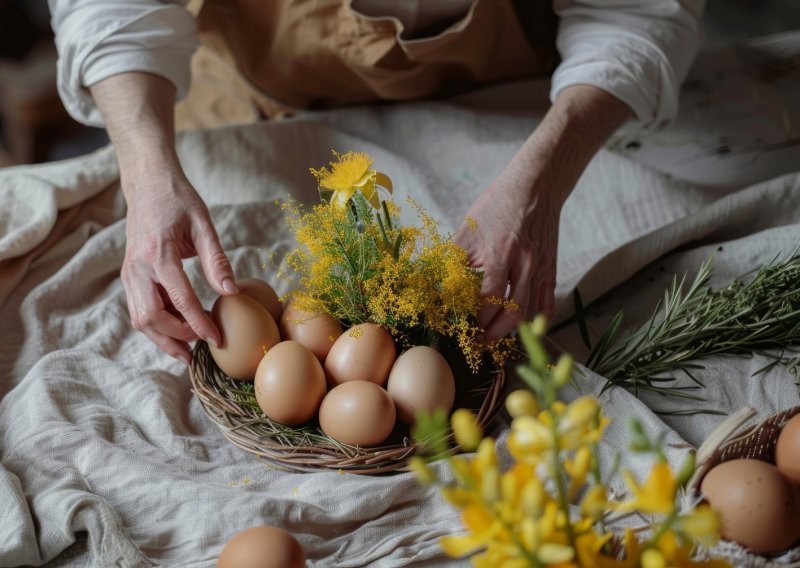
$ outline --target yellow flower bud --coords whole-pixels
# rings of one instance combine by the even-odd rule
[[[559,424],[559,433],[566,433],[588,429],[600,410],[599,402],[595,397],[587,395],[579,398],[572,402],[567,408]]]
[[[530,324],[531,330],[534,336],[538,338],[542,337],[546,334],[547,330],[547,320],[545,316],[539,313]]]
[[[506,407],[510,415],[515,418],[521,416],[535,416],[538,412],[538,402],[535,396],[531,391],[524,389],[519,389],[509,394],[506,400]]]
[[[678,522],[679,530],[693,539],[708,547],[713,546],[719,539],[721,528],[721,523],[719,518],[715,512],[707,505],[700,505],[691,512],[681,517]]]
[[[540,453],[552,447],[553,445],[553,436],[551,430],[536,418],[524,416],[513,419],[512,425],[512,434],[515,438],[515,445],[518,450],[525,453]]]
[[[472,469],[476,475],[480,475],[484,471],[491,468],[497,469],[497,459],[495,447],[495,442],[493,438],[488,437],[481,440],[477,450],[477,454],[472,461]]]
[[[587,490],[582,499],[580,506],[582,514],[587,517],[593,519],[598,519],[606,512],[608,505],[606,489],[602,486],[598,485],[594,485]]]
[[[648,548],[642,552],[641,559],[641,564],[642,568],[666,568],[667,564],[666,560],[661,552],[652,548]]]
[[[525,517],[521,523],[521,541],[523,545],[528,552],[533,552],[539,543],[536,524],[533,518],[529,517]]]
[[[533,517],[537,517],[541,514],[546,496],[543,485],[538,478],[531,478],[524,486],[522,490],[522,509],[524,514]]]
[[[582,484],[585,482],[591,462],[591,449],[587,446],[581,446],[576,452],[572,460],[566,460],[564,463],[565,470],[575,483]]]
[[[496,468],[489,468],[484,471],[480,479],[481,481],[481,494],[484,502],[491,503],[495,502],[500,498],[499,473]]]
[[[424,459],[418,456],[413,456],[408,461],[408,466],[411,471],[415,473],[419,481],[423,483],[428,484],[435,482],[436,476],[434,472],[427,464]]]
[[[462,408],[455,411],[451,418],[452,429],[459,446],[466,451],[474,451],[478,446],[482,437],[481,429],[473,412],[467,409]]]
[[[563,386],[571,379],[574,362],[574,358],[569,354],[566,353],[561,355],[552,373],[552,377],[554,382],[557,387]]]
[[[550,539],[555,532],[557,527],[557,521],[560,510],[558,504],[553,501],[548,501],[545,505],[543,514],[539,522],[539,528],[541,537],[545,540]]]
[[[575,552],[573,548],[567,545],[550,543],[542,543],[537,550],[537,556],[539,561],[547,565],[552,564],[562,564],[568,562],[573,559]]]

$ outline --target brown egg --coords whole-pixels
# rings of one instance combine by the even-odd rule
[[[701,492],[719,516],[722,524],[722,538],[736,542],[761,554],[772,554],[788,549],[800,536],[800,528],[797,523],[798,513],[798,502],[795,488],[789,479],[770,463],[758,460],[737,459],[721,463],[708,472],[701,483]]]
[[[245,295],[219,296],[212,309],[212,317],[222,336],[222,342],[219,348],[209,346],[212,357],[222,371],[235,379],[252,381],[259,363],[266,352],[280,341],[277,325],[264,307],[254,300]]]
[[[325,313],[313,313],[305,311],[290,302],[284,310],[280,320],[280,331],[283,338],[297,341],[312,351],[320,362],[324,362],[333,344],[343,333],[342,325],[332,315]]]
[[[319,417],[320,425],[325,434],[342,443],[367,447],[381,444],[391,433],[395,424],[396,414],[395,405],[384,389],[372,382],[366,381],[348,381],[332,389],[325,397],[320,408]]]
[[[255,392],[257,401],[264,414],[271,419],[287,425],[301,424],[314,418],[326,393],[326,380],[322,366],[312,352],[296,341],[284,341],[276,345],[264,356],[255,373]]]
[[[800,413],[785,423],[781,431],[776,444],[775,453],[775,459],[778,469],[795,483],[800,485]],[[797,515],[800,516],[800,510]]]
[[[396,358],[396,350],[394,342],[390,334],[383,328],[377,325],[369,323],[362,323],[351,328],[340,336],[332,347],[325,362],[325,370],[330,384],[334,386],[349,381],[369,381],[382,386],[386,384],[389,373]]]
[[[245,279],[237,280],[236,284],[240,292],[255,300],[266,308],[276,323],[278,323],[284,307],[281,303],[277,294],[269,284],[261,280],[253,278],[247,278]]]
[[[304,551],[297,539],[287,532],[278,528],[267,526],[260,526],[240,532],[227,543],[219,557],[216,568],[306,568]]]
[[[455,382],[451,368],[443,356],[435,349],[425,346],[416,346],[404,352],[393,365],[388,379],[387,388],[388,393],[395,403],[399,419],[408,424],[414,424],[417,411],[421,410],[430,413],[439,407],[448,413],[453,404],[455,395]]]

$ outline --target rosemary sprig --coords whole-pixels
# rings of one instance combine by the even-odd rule
[[[638,396],[643,391],[698,400],[703,398],[691,392],[705,386],[691,371],[704,368],[697,360],[713,354],[765,355],[773,360],[753,375],[761,374],[781,363],[794,375],[800,365],[800,352],[792,347],[800,346],[800,255],[796,249],[788,259],[775,259],[755,272],[754,276],[734,280],[722,289],[714,291],[709,283],[712,272],[712,258],[705,262],[685,292],[687,277],[675,277],[647,324],[627,337],[619,337],[623,316],[619,312],[592,350],[585,365],[607,379],[604,390],[614,386],[622,386]],[[694,384],[681,386],[675,383],[681,374]]]

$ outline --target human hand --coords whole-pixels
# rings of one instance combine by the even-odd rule
[[[127,243],[121,276],[127,296],[129,312],[134,328],[141,331],[163,351],[189,365],[190,361],[189,341],[202,338],[213,344],[221,343],[220,332],[203,308],[182,267],[182,259],[198,256],[207,281],[218,294],[236,294],[237,290],[229,261],[222,249],[205,204],[185,177],[175,149],[174,118],[175,88],[170,81],[160,76],[142,72],[126,72],[110,76],[91,86],[90,90],[101,111],[116,152],[120,170],[122,188],[127,204]]]
[[[484,270],[482,295],[512,299],[519,307],[515,311],[495,304],[486,304],[479,312],[478,325],[484,329],[487,341],[504,337],[515,329],[521,320],[539,311],[552,318],[555,310],[554,297],[559,220],[561,207],[589,162],[611,134],[634,114],[627,105],[607,92],[590,85],[573,85],[562,90],[540,124],[501,174],[481,195],[467,214],[467,219],[455,237],[455,242],[467,251],[471,264]],[[474,231],[470,229],[470,217],[475,221]]]
[[[485,330],[485,339],[490,341],[506,336],[517,328],[521,321],[539,312],[544,313],[549,317],[553,315],[559,219],[563,200],[562,194],[551,188],[545,171],[527,170],[516,160],[483,192],[467,213],[467,219],[453,238],[465,250],[472,266],[483,269],[482,295],[498,298],[509,298],[518,306],[516,310],[492,303],[485,303],[478,315],[478,325]]]
[[[221,342],[220,332],[203,308],[182,266],[182,259],[198,256],[206,280],[217,293],[227,295],[237,293],[232,268],[221,246],[205,204],[177,166],[158,167],[123,173],[122,185],[128,200],[127,225],[127,244],[121,275],[127,296],[130,316],[134,328],[142,332],[163,351],[189,365],[190,350],[187,342],[202,338],[215,346]]]

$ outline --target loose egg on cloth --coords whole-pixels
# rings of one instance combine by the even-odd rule
[[[277,325],[268,312],[260,303],[245,295],[219,296],[212,309],[211,316],[221,333],[222,341],[219,347],[209,346],[211,354],[218,367],[229,376],[239,380],[252,381],[261,360],[265,353],[280,341]]]
[[[722,525],[722,538],[736,542],[761,554],[771,554],[781,552],[791,547],[800,538],[800,525],[797,520],[800,516],[798,495],[792,482],[770,463],[752,459],[738,459],[724,462],[714,467],[704,476],[700,489],[713,510],[719,515]]]
[[[319,413],[319,422],[324,433],[337,441],[350,445],[367,447],[379,445],[387,439],[395,426],[396,412],[394,403],[385,390],[375,383],[368,381],[348,381],[333,388],[324,398]]]
[[[283,530],[275,527],[265,526],[260,526],[240,532],[227,543],[218,559],[217,568],[306,568],[305,555],[302,547],[295,537]]]
[[[333,344],[343,334],[343,328],[339,321],[329,314],[325,313],[313,313],[302,310],[291,301],[284,310],[280,320],[280,330],[282,338],[299,342],[313,352],[320,362],[324,362]]]
[[[452,408],[455,396],[455,382],[452,370],[446,360],[436,349],[426,346],[416,346],[405,351],[395,362],[388,377],[387,392],[395,403],[399,419],[408,424],[414,424],[416,413],[421,410],[430,413],[439,408],[447,412]]]
[[[354,326],[340,336],[333,345],[325,361],[325,372],[332,387],[348,381],[369,381],[381,386],[386,384],[389,373],[396,358],[396,348],[393,339],[387,330],[377,325],[370,323],[363,323]]]
[[[327,391],[325,375],[321,364],[312,352],[298,342],[289,340],[278,343],[264,355],[256,371],[254,385],[256,398],[260,408],[268,418],[287,425],[296,425],[304,423],[314,418]]]
[[[778,438],[775,449],[775,458],[776,464],[779,470],[796,484],[800,485],[800,413],[786,422],[781,431]],[[800,510],[797,515],[800,517]]]
[[[240,293],[242,293],[255,300],[266,308],[276,323],[280,322],[280,318],[283,311],[283,307],[275,290],[267,283],[262,280],[251,278],[247,278],[235,281]]]

